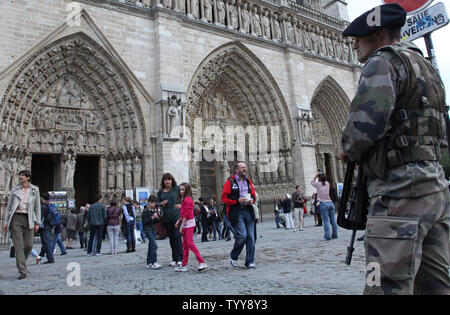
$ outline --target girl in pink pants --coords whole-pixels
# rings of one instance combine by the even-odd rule
[[[192,197],[192,193],[190,185],[187,183],[181,183],[179,187],[179,194],[178,198],[182,203],[175,206],[180,209],[180,218],[177,222],[175,226],[180,228],[180,232],[183,237],[183,254],[182,265],[175,268],[175,271],[184,272],[188,271],[187,264],[189,256],[189,252],[192,251],[195,255],[199,264],[198,270],[200,271],[206,269],[207,266],[200,254],[194,242],[193,236],[194,232],[195,223],[194,212],[194,203]]]

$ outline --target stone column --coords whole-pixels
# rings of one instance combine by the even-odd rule
[[[218,24],[218,20],[217,5],[217,0],[213,0],[213,23],[217,25]]]
[[[285,14],[281,14],[280,17],[281,24],[282,38],[282,42],[286,43],[287,41],[287,31],[286,27],[287,15]]]
[[[243,26],[242,25],[242,16],[241,12],[242,14],[241,8],[242,4],[241,0],[236,0],[237,13],[238,17],[238,31],[239,29],[242,33]]]
[[[204,0],[200,0],[200,20],[203,22],[208,22],[206,18],[205,19],[204,4]]]
[[[191,0],[187,0],[186,2],[187,8],[186,6],[187,17],[189,18],[193,18],[191,7]]]

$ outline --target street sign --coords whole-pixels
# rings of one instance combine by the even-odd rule
[[[419,11],[425,8],[433,2],[433,0],[383,0],[383,3],[386,4],[398,3],[400,5],[408,12],[408,15],[417,13]]]
[[[419,12],[414,15],[407,17],[406,22],[401,31],[401,39],[404,41],[411,41],[424,36],[438,29],[447,25],[449,21],[446,11],[445,6],[441,1],[435,5]]]

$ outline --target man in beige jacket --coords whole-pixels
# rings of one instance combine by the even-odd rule
[[[31,172],[27,170],[22,170],[19,174],[19,184],[11,190],[6,211],[5,224],[3,227],[5,233],[11,230],[11,236],[15,248],[16,256],[16,264],[20,274],[19,279],[25,279],[27,272],[26,260],[30,254],[33,247],[34,237],[34,233],[38,231],[41,220],[41,210],[39,188],[30,183],[31,177]]]

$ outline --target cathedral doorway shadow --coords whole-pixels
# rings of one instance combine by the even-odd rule
[[[88,203],[92,204],[97,194],[99,194],[100,189],[99,188],[100,167],[99,166],[100,160],[99,156],[85,156],[81,155],[76,157],[76,165],[74,177],[75,199],[75,205],[78,210],[80,206],[84,206],[87,202]]]
[[[62,154],[32,154],[32,164],[31,168],[32,174],[32,183],[39,187],[40,193],[41,195],[45,192],[53,191],[58,189],[62,183],[60,181],[61,173]]]

